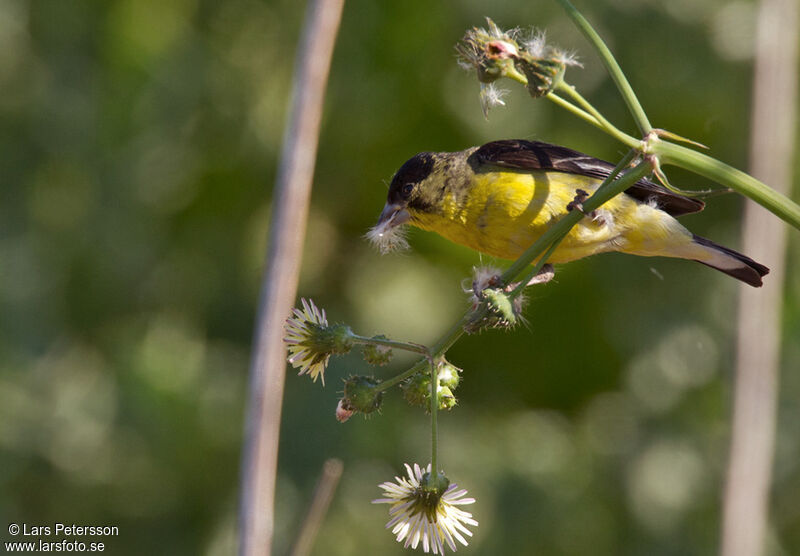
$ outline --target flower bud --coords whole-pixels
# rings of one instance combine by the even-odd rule
[[[387,346],[370,344],[365,344],[362,349],[362,353],[365,361],[369,364],[378,366],[382,366],[388,363],[394,354],[391,348]],[[374,339],[386,339],[386,336],[382,335],[376,335]]]
[[[337,405],[336,411],[335,413],[337,421],[344,423],[355,413],[355,409],[350,406],[345,399],[340,399]]]
[[[438,373],[439,382],[440,386],[449,388],[451,391],[456,389],[460,382],[460,375],[461,371],[462,370],[446,361],[440,366]]]
[[[480,302],[476,310],[484,305],[486,309],[486,315],[479,320],[468,323],[465,327],[466,333],[475,333],[487,328],[501,328],[510,329],[516,326],[521,317],[524,301],[523,295],[511,296],[509,292],[496,288],[488,288],[479,293],[478,298]]]
[[[431,401],[431,382],[429,374],[420,372],[415,374],[407,379],[401,385],[401,389],[404,397],[409,404],[423,407],[429,410]],[[440,380],[437,396],[439,409],[444,410],[451,409],[458,403],[450,387],[444,386]]]
[[[553,91],[560,83],[563,78],[566,67],[564,62],[555,58],[536,58],[525,52],[516,62],[516,67],[524,74],[527,79],[527,89],[530,95],[534,98],[542,97]]]
[[[369,414],[379,409],[381,405],[383,393],[375,387],[381,382],[374,377],[360,376],[352,376],[345,383],[344,392],[344,396],[340,403],[344,410],[348,410],[357,411],[365,414]]]
[[[342,324],[334,324],[326,327],[319,327],[311,337],[310,341],[313,348],[318,352],[326,352],[332,354],[346,354],[351,350],[353,345],[352,338],[352,331],[349,326]]]
[[[428,374],[417,372],[402,383],[400,387],[406,400],[409,404],[424,407],[429,406],[430,394],[430,378]]]
[[[440,385],[438,393],[439,409],[442,410],[449,410],[456,406],[457,401],[450,388]]]
[[[425,493],[429,493],[433,495],[440,495],[447,490],[450,484],[449,478],[441,471],[436,472],[432,471],[427,471],[422,476],[420,483],[421,491]]]

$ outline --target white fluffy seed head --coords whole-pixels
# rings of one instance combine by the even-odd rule
[[[492,282],[498,279],[502,275],[502,271],[496,267],[486,266],[482,266],[480,267],[473,267],[473,278],[474,290],[479,292],[489,287],[493,287]]]
[[[580,61],[578,57],[576,52],[570,51],[565,51],[558,49],[554,50],[554,55],[555,59],[567,66],[579,67],[583,67],[583,65]]]
[[[381,254],[386,254],[393,251],[408,249],[409,245],[406,239],[406,231],[405,226],[391,226],[387,221],[372,227],[364,236],[379,250]]]
[[[546,38],[546,34],[544,30],[532,29],[527,37],[522,40],[522,44],[525,50],[535,57],[540,58],[544,58],[547,50]]]

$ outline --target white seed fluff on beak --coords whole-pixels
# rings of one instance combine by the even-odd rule
[[[366,238],[384,254],[397,250],[407,249],[409,246],[406,240],[406,231],[403,225],[410,219],[409,213],[405,210],[404,206],[397,204],[391,204],[387,202],[380,216],[377,224],[366,233]]]
[[[370,229],[365,236],[383,255],[393,251],[409,249],[409,245],[406,239],[406,235],[407,231],[404,225],[395,225],[389,220],[379,223]]]

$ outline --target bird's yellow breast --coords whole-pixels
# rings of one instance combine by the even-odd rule
[[[561,217],[567,213],[567,205],[574,200],[578,189],[582,189],[591,194],[601,182],[591,177],[543,170],[522,172],[496,170],[476,173],[463,191],[446,191],[435,210],[427,212],[410,211],[413,225],[435,232],[452,241],[493,256],[508,259],[515,259]],[[606,203],[593,217],[584,218],[571,231],[550,258],[552,262],[565,262],[605,251],[649,251],[649,243],[659,244],[659,238],[649,236],[665,236],[671,232],[663,218],[676,222],[665,213],[622,194]],[[645,220],[649,229],[645,235],[635,233]]]

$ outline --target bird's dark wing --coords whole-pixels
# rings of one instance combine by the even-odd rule
[[[521,170],[552,170],[604,179],[615,169],[613,164],[567,148],[542,142],[522,140],[501,140],[485,144],[470,156],[471,162],[480,165],[485,164]],[[624,192],[642,202],[654,201],[660,209],[673,216],[677,216],[702,211],[705,205],[702,201],[677,194],[650,180],[641,179]]]

